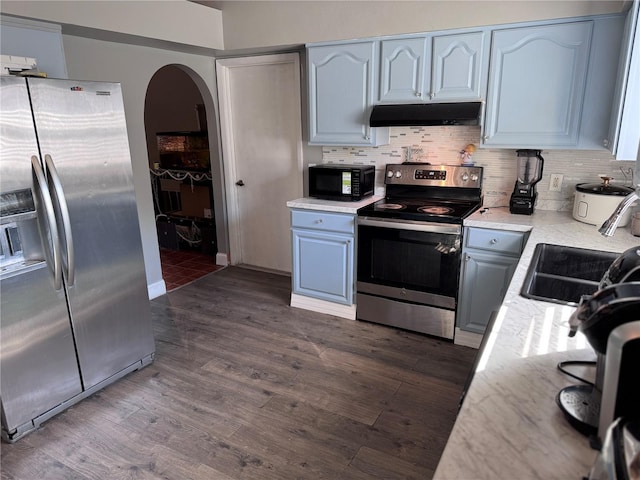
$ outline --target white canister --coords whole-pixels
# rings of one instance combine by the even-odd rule
[[[624,197],[633,192],[631,188],[622,186],[612,185],[606,179],[603,183],[597,184],[577,184],[576,187],[573,212],[573,218],[582,222],[594,225],[600,225],[608,218],[609,218]],[[618,226],[622,227],[628,225],[630,218],[630,208],[623,216]]]

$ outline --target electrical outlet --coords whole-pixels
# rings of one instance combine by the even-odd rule
[[[554,191],[558,192],[561,191],[563,179],[563,175],[561,174],[551,174],[549,187],[549,191]]]

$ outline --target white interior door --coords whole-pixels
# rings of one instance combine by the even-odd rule
[[[298,53],[216,60],[217,70],[223,152],[226,180],[231,264],[243,264],[276,271],[291,272],[291,254],[290,221],[286,201],[301,197],[303,193],[300,70]]]

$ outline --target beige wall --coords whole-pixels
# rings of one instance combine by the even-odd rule
[[[80,27],[118,34],[213,49],[222,49],[222,15],[218,10],[182,0],[146,1],[104,1],[100,0],[82,1],[29,1],[1,0],[0,9],[2,13],[57,23],[63,25],[63,34],[73,27]]]
[[[191,72],[200,88],[206,106],[210,129],[217,125],[213,100],[216,96],[214,60],[208,56],[193,55],[140,46],[136,46],[64,35],[63,40],[69,77],[78,79],[91,80],[118,81],[122,84],[136,196],[141,227],[141,231],[148,284],[151,289],[162,280],[149,172],[144,116],[145,100],[148,85],[152,77],[158,70],[166,65],[178,65]],[[217,199],[215,216],[224,225],[224,206],[221,200]],[[221,165],[212,165],[213,173],[220,179]],[[224,252],[228,246],[224,236],[217,240]],[[218,138],[218,131],[210,131],[210,137]]]
[[[525,0],[477,1],[436,0],[430,1],[233,1],[209,2],[222,9],[225,49],[244,49],[356,38],[447,29],[535,20],[620,12],[623,2],[617,0],[601,1],[572,0],[568,1]]]

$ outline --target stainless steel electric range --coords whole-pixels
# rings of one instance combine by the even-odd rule
[[[357,298],[357,318],[450,339],[453,338],[457,302],[463,229],[463,220],[482,206],[482,167],[435,165],[421,163],[387,164],[385,174],[386,198],[358,210]]]

